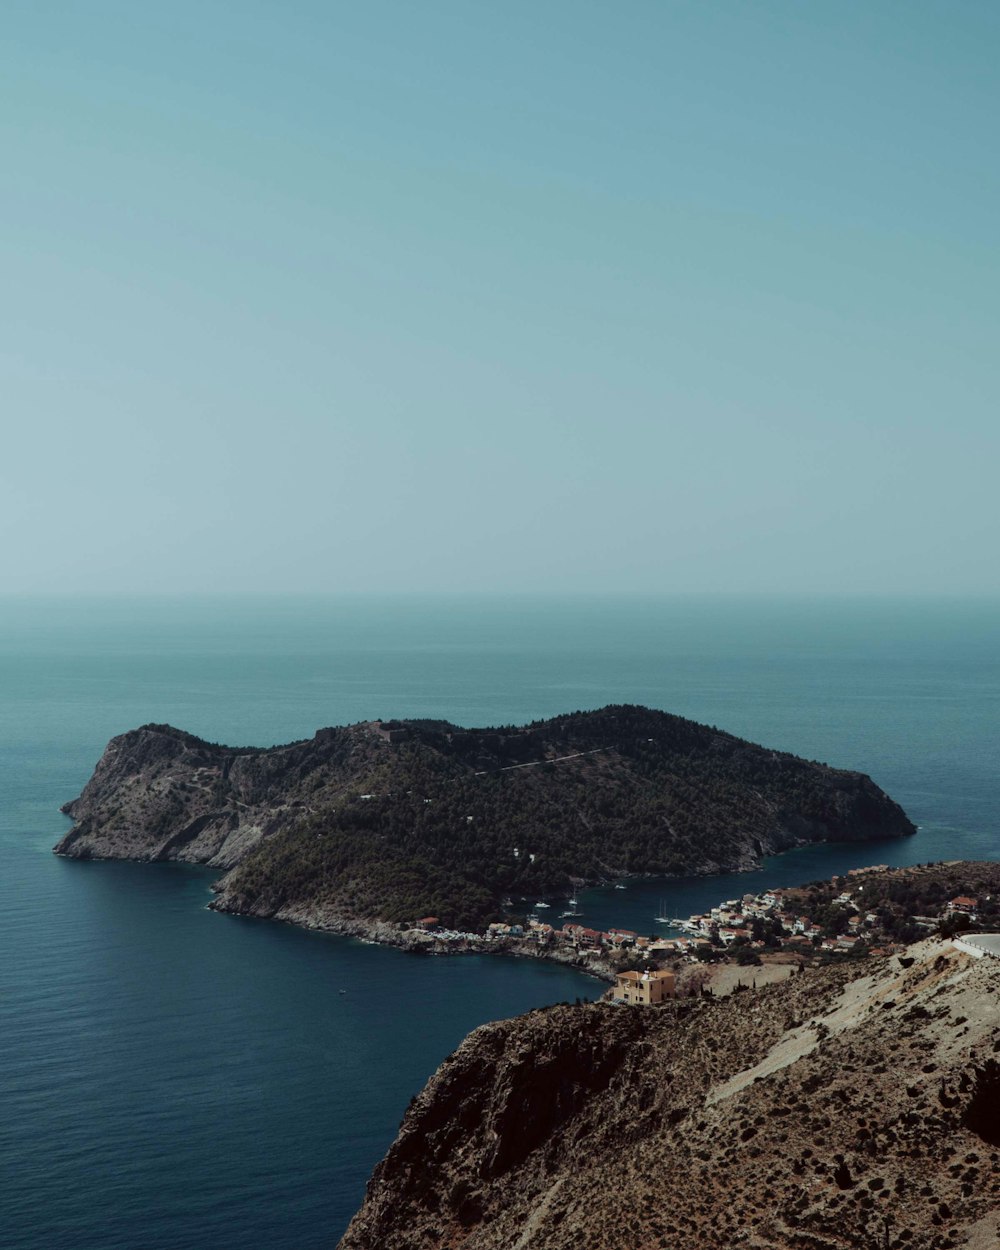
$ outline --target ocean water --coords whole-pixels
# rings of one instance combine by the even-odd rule
[[[1000,852],[1000,604],[994,601],[783,601],[758,599],[454,599],[0,600],[0,1245],[9,1250],[332,1247],[361,1199],[366,1177],[391,1140],[409,1098],[469,1029],[484,1021],[599,991],[598,984],[566,969],[499,958],[430,959],[206,911],[212,873],[182,866],[78,863],[55,859],[50,849],[67,825],[57,806],[78,793],[110,736],[142,723],[167,721],[215,741],[263,745],[307,737],[319,727],[381,716],[441,716],[463,724],[509,724],[611,702],[641,702],[682,714],[775,747],[870,773],[921,826],[915,838],[878,845],[812,847],[771,860],[760,873],[591,890],[579,904],[590,923],[654,931],[661,906],[679,916],[749,888],[817,878],[863,863],[997,857]]]

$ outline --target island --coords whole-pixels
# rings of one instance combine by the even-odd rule
[[[438,720],[380,720],[319,730],[312,739],[262,749],[216,745],[168,725],[147,725],[113,738],[80,796],[62,808],[75,822],[54,850],[65,857],[187,861],[220,869],[215,909],[293,922],[401,945],[442,947],[427,930],[459,935],[449,949],[480,948],[506,924],[526,936],[525,914],[534,901],[568,895],[590,883],[641,875],[709,874],[754,868],[764,856],[810,842],[881,839],[912,834],[916,829],[901,808],[868,777],[753,744],[723,731],[644,706],[616,705],[514,727],[468,729]]]

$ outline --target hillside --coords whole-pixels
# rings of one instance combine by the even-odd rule
[[[475,1030],[411,1104],[392,1148],[371,1179],[364,1204],[339,1245],[342,1250],[704,1250],[709,1246],[772,1250],[993,1250],[1000,1242],[1000,1030],[996,1010],[1000,985],[1000,959],[974,959],[943,940],[928,940],[895,956],[806,971],[779,985],[722,999],[690,998],[655,1009],[601,1005],[551,1008]]]
[[[851,877],[812,882],[797,888],[787,888],[782,891],[782,906],[819,924],[826,933],[845,932],[851,910],[863,911],[873,919],[867,926],[881,942],[913,942],[931,927],[950,935],[966,931],[1000,931],[1000,863],[953,861],[892,867],[857,869]],[[963,899],[963,910],[953,911],[950,901],[958,896]],[[845,888],[853,897],[850,907],[841,902]]]
[[[441,722],[381,721],[321,730],[310,740],[261,750],[213,745],[169,726],[148,725],[112,740],[82,794],[63,808],[76,822],[55,851],[78,858],[177,859],[225,868],[220,908],[325,924],[352,918],[402,922],[431,913],[452,927],[475,928],[504,911],[504,900],[555,893],[578,883],[637,873],[709,873],[751,867],[761,856],[809,841],[882,838],[915,831],[904,812],[868,778],[757,746],[710,727],[642,707],[616,706],[514,728],[469,730]]]

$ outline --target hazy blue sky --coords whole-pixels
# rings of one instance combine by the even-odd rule
[[[998,591],[998,481],[1000,7],[994,0],[634,1],[184,0],[7,0],[2,19],[3,410],[0,590],[129,591],[281,590]]]

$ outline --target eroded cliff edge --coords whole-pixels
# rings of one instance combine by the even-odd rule
[[[802,973],[781,985],[720,1000],[685,1000],[658,1010],[597,1005],[548,1009],[479,1029],[445,1062],[407,1112],[395,1142],[371,1179],[364,1204],[339,1245],[342,1250],[703,1250],[707,1247],[756,1247],[771,1250],[852,1250],[860,1245],[896,1250],[992,1250],[1000,1241],[1000,960],[972,958],[945,941],[928,940],[897,956]]]
[[[473,731],[438,721],[378,721],[321,730],[310,740],[264,749],[214,745],[167,725],[148,725],[113,738],[81,796],[63,808],[76,822],[55,851],[71,857],[186,861],[224,868],[219,908],[344,929],[381,920],[395,925],[431,913],[453,928],[476,929],[501,912],[505,899],[543,895],[617,875],[710,873],[752,867],[762,856],[810,841],[883,838],[915,832],[904,812],[867,777],[750,744],[722,731],[648,708],[617,706],[518,727]]]

